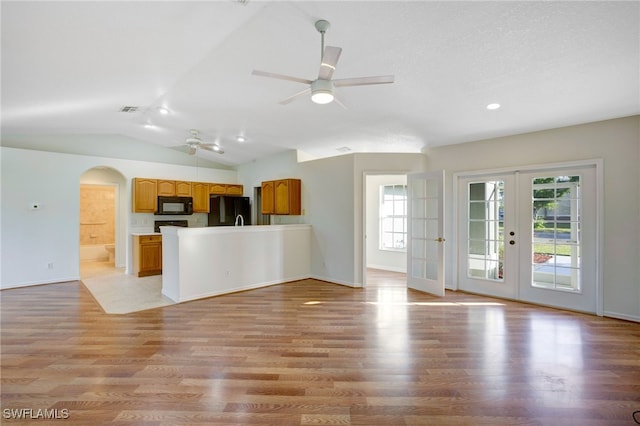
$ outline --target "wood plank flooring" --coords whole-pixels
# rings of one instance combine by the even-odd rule
[[[354,289],[312,279],[123,315],[106,315],[80,281],[1,291],[1,424],[74,425],[454,425],[634,425],[633,413],[640,408],[640,324],[538,307],[450,291],[443,300],[405,288],[402,275],[371,270],[366,289]],[[58,415],[58,420],[44,420],[45,416]]]

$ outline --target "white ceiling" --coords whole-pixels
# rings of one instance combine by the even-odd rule
[[[226,153],[200,152],[201,158],[232,166],[287,149],[296,149],[317,157],[340,155],[347,147],[353,152],[420,152],[423,148],[640,114],[640,2],[581,2],[315,1],[226,1],[32,2],[2,1],[2,145],[55,150],[75,149],[128,159],[128,147],[148,147],[149,153],[162,149],[166,156],[187,156],[166,148],[182,144],[191,128],[199,129],[207,141],[219,140]],[[320,18],[331,22],[324,43],[344,49],[333,78],[395,74],[395,84],[339,88],[346,110],[337,104],[317,105],[304,97],[284,106],[277,102],[305,88],[303,84],[250,75],[253,68],[315,80],[320,62],[320,36],[313,24]],[[137,113],[119,113],[121,106],[140,106]],[[493,112],[484,107],[492,101],[503,107]],[[170,115],[159,115],[157,106],[169,107]],[[234,139],[238,133],[249,139],[240,145]],[[149,130],[142,125],[148,122],[156,127]]]

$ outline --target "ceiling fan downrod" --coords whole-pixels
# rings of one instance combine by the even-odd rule
[[[326,32],[329,28],[330,27],[330,23],[328,21],[324,20],[319,20],[315,22],[315,27],[317,30],[321,35],[321,63],[323,58],[324,52],[324,37]]]

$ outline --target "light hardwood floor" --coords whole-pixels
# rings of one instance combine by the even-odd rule
[[[314,280],[306,280],[123,315],[106,315],[80,281],[1,291],[2,424],[13,422],[6,415],[25,409],[54,409],[68,420],[21,420],[14,423],[45,425],[398,425],[634,425],[633,413],[640,408],[640,324],[608,319],[453,292],[440,299],[405,288],[402,275],[371,270],[366,289],[356,289]]]

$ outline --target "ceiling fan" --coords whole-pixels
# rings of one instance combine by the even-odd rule
[[[191,128],[190,133],[191,136],[186,139],[183,145],[176,148],[187,153],[190,155],[194,155],[198,149],[202,149],[218,153],[223,155],[224,151],[221,146],[217,143],[206,143],[200,138],[198,130],[192,129]]]
[[[338,97],[336,97],[335,88],[340,87],[382,84],[394,83],[394,76],[390,75],[336,79],[332,79],[338,61],[341,53],[342,49],[338,47],[328,46],[325,49],[324,42],[324,36],[331,23],[325,20],[319,20],[315,22],[315,27],[321,35],[321,62],[318,76],[315,80],[311,80],[263,71],[253,70],[252,73],[254,75],[273,78],[307,84],[309,87],[279,102],[280,104],[285,105],[291,102],[299,97],[311,94],[311,99],[314,103],[325,104],[335,101],[342,106],[345,107]]]

